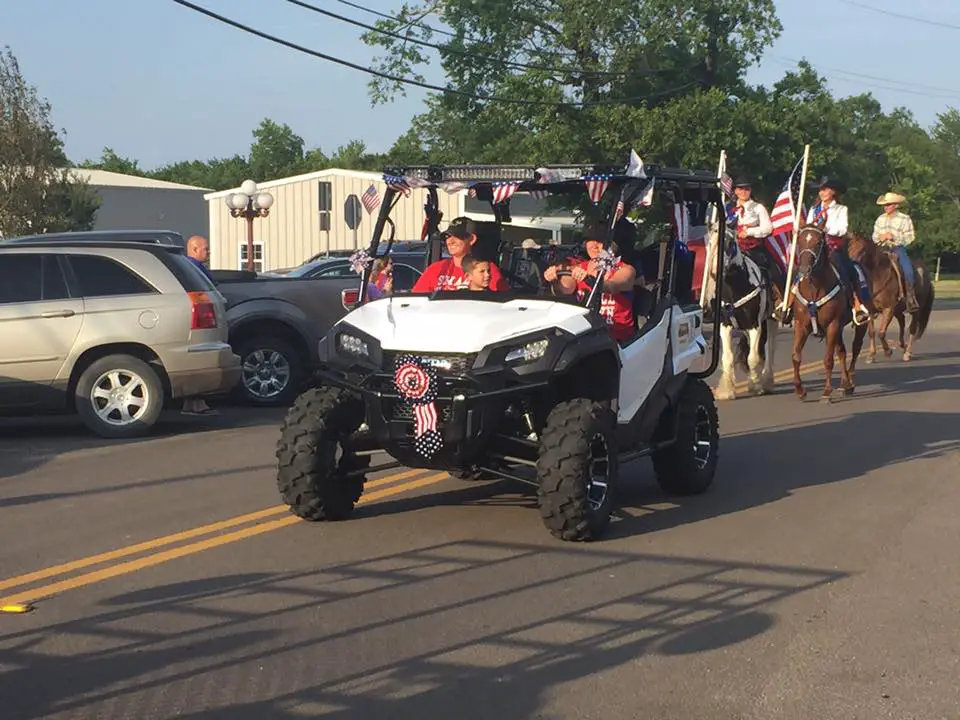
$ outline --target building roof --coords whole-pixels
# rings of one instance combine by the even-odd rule
[[[105,187],[124,187],[150,189],[168,189],[209,191],[210,189],[144,177],[124,174],[99,169],[71,168],[71,173],[84,180],[92,186]]]
[[[322,170],[274,180],[256,183],[259,190],[264,190],[288,184],[319,179],[331,176],[340,176],[357,178],[362,180],[383,181],[383,175],[379,172],[372,172],[351,170],[335,168],[329,168]],[[204,199],[209,200],[223,198],[231,194],[239,192],[240,187],[204,194]]]

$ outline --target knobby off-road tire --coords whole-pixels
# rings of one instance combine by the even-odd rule
[[[311,521],[334,521],[346,519],[352,512],[363,491],[365,475],[346,476],[349,472],[367,469],[370,464],[370,456],[359,456],[343,450],[341,443],[360,426],[364,418],[364,407],[361,399],[339,388],[314,388],[306,391],[297,398],[285,417],[276,453],[278,462],[277,485],[282,498],[294,514]]]
[[[686,496],[705,493],[713,482],[719,457],[719,419],[714,397],[708,385],[701,379],[688,378],[679,396],[677,436],[674,443],[654,452],[652,459],[658,484],[667,495]],[[671,417],[667,420],[673,422],[675,418]]]
[[[567,541],[586,541],[598,538],[608,525],[612,513],[619,469],[616,442],[616,417],[610,409],[590,400],[577,398],[559,404],[550,412],[541,435],[540,450],[537,465],[539,510],[544,523],[553,536]],[[605,449],[607,469],[606,477],[607,487],[599,506],[593,507],[590,502],[591,474],[593,463],[593,447],[600,438]],[[594,487],[593,494],[599,500],[599,488]]]

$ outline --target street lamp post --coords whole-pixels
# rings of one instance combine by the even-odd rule
[[[244,217],[247,222],[247,270],[254,271],[254,219],[258,217],[266,217],[274,202],[274,198],[269,192],[259,192],[256,182],[249,179],[243,182],[238,193],[232,193],[225,198],[232,217]]]

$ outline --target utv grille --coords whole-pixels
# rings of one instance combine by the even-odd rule
[[[414,423],[414,418],[413,409],[408,403],[398,401],[393,404],[392,420],[397,421]],[[452,405],[449,403],[438,403],[438,418],[442,423],[446,423],[450,421],[452,417]]]
[[[471,370],[477,358],[477,353],[465,354],[453,354],[411,353],[422,359],[436,369],[438,377],[448,377],[463,376]],[[395,368],[397,357],[407,353],[395,351],[383,351],[384,371],[392,374]]]

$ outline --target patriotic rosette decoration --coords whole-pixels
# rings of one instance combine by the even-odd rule
[[[360,248],[351,255],[349,259],[350,266],[355,273],[362,274],[367,267],[372,263],[372,259],[366,249]]]
[[[435,402],[437,397],[437,378],[435,369],[427,365],[418,357],[411,355],[402,355],[397,358],[394,382],[400,396],[413,408],[415,420],[415,448],[424,457],[429,458],[436,454],[443,445],[441,436],[437,428],[438,416]]]

